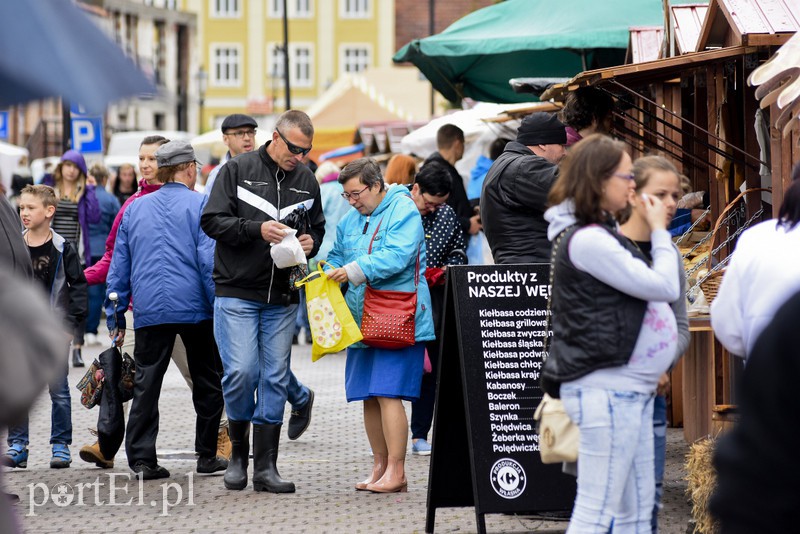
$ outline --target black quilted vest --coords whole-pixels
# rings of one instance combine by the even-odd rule
[[[557,396],[560,383],[577,379],[598,369],[625,365],[630,359],[643,322],[648,303],[623,293],[575,267],[569,259],[568,250],[569,243],[574,234],[580,227],[576,225],[566,229],[555,255],[555,283],[552,288],[551,300],[551,326],[553,333],[549,349],[549,355],[543,370],[542,388],[552,396]],[[643,254],[623,236],[609,225],[599,225],[636,257],[647,263]]]

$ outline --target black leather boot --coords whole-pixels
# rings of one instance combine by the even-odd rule
[[[223,481],[226,488],[232,490],[243,490],[247,485],[247,472],[249,461],[250,421],[237,421],[229,420],[229,431],[232,448],[231,455],[225,472]]]
[[[295,486],[292,482],[283,480],[278,472],[276,464],[279,446],[281,424],[267,424],[261,425],[253,424],[253,433],[254,463],[253,485],[255,491],[265,491],[273,493],[295,493]]]
[[[82,352],[80,347],[76,347],[78,348],[73,348],[72,353],[72,359],[73,367],[84,367],[84,362],[82,358]]]

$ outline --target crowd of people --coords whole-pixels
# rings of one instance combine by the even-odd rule
[[[358,158],[342,168],[327,162],[314,170],[305,162],[313,146],[314,126],[305,112],[283,112],[264,146],[255,146],[256,120],[244,114],[229,115],[220,126],[228,152],[198,193],[199,162],[190,144],[155,136],[141,140],[137,184],[135,168],[120,167],[112,186],[102,165],[88,169],[81,153],[68,150],[44,184],[26,186],[16,198],[22,227],[3,198],[3,256],[20,276],[32,278],[49,294],[52,307],[64,318],[73,366],[83,366],[81,345],[96,341],[103,307],[114,344],[134,357],[136,374],[124,435],[128,466],[145,480],[170,477],[156,455],[161,384],[171,358],[190,388],[197,419],[195,443],[198,473],[223,472],[226,489],[291,493],[296,485],[279,474],[277,462],[286,404],[291,406],[286,437],[297,440],[309,426],[316,393],[291,372],[292,345],[306,305],[294,282],[322,261],[327,277],[342,285],[349,310],[360,325],[367,295],[373,288],[415,294],[413,342],[397,348],[358,343],[348,347],[344,381],[347,402],[363,402],[364,427],[374,459],[369,474],[354,489],[382,494],[408,491],[404,467],[410,430],[403,401],[411,401],[411,453],[430,454],[444,294],[448,266],[469,264],[472,241],[485,238],[497,264],[551,264],[551,338],[541,389],[561,401],[581,433],[577,465],[564,468],[577,476],[577,493],[568,532],[657,532],[665,457],[668,372],[689,345],[683,261],[668,232],[684,192],[680,173],[667,159],[654,155],[632,160],[625,145],[608,134],[613,101],[589,91],[578,91],[560,116],[535,112],[522,120],[514,140],[498,140],[478,163],[467,188],[455,165],[465,153],[464,132],[450,123],[437,132],[437,150],[419,166],[411,155],[394,155],[384,172],[374,159]],[[780,265],[797,264],[797,224],[800,219],[800,165],[777,218],[742,234],[711,316],[722,343],[736,354],[768,361],[773,336],[789,336],[778,310],[800,286]],[[72,434],[67,362],[62,362],[50,381],[52,468],[70,467]],[[721,516],[732,519],[738,483],[734,469],[754,430],[744,423],[720,451],[719,464],[726,485],[715,502]],[[97,432],[97,442],[80,448],[80,458],[103,468],[112,468],[124,434]],[[28,460],[27,418],[23,415],[9,426],[4,466],[25,468]],[[293,234],[305,260],[289,268],[277,267],[272,247],[282,243]],[[755,283],[758,278],[785,281],[773,291]],[[761,381],[777,370],[762,362]],[[768,405],[751,383],[750,397]]]

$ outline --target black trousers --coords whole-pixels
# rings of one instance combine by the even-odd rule
[[[212,320],[192,324],[165,324],[135,329],[136,341],[134,355],[136,369],[133,399],[126,432],[126,451],[129,464],[132,468],[136,463],[142,461],[152,466],[156,464],[156,442],[159,426],[159,415],[158,404],[164,375],[168,367],[176,336],[180,336],[186,348],[189,371],[194,385],[192,394],[196,417],[195,451],[203,458],[216,455],[218,429],[223,407],[223,400],[221,383],[222,365],[214,337]]]
[[[425,344],[432,367],[432,373],[423,374],[419,399],[412,403],[412,413],[410,425],[413,439],[427,439],[433,421],[439,358],[439,345],[441,338],[442,316],[445,285],[439,285],[430,288],[432,316],[434,324],[436,339]]]

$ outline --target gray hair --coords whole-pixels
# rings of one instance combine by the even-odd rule
[[[360,183],[371,188],[374,184],[380,184],[380,191],[384,190],[385,186],[378,163],[374,159],[365,157],[349,162],[340,173],[337,181],[342,184],[355,177],[359,178]]]
[[[286,130],[293,128],[299,128],[303,135],[312,139],[314,135],[314,128],[311,119],[305,112],[298,110],[289,110],[280,115],[275,125],[275,129],[280,131],[285,134]]]

